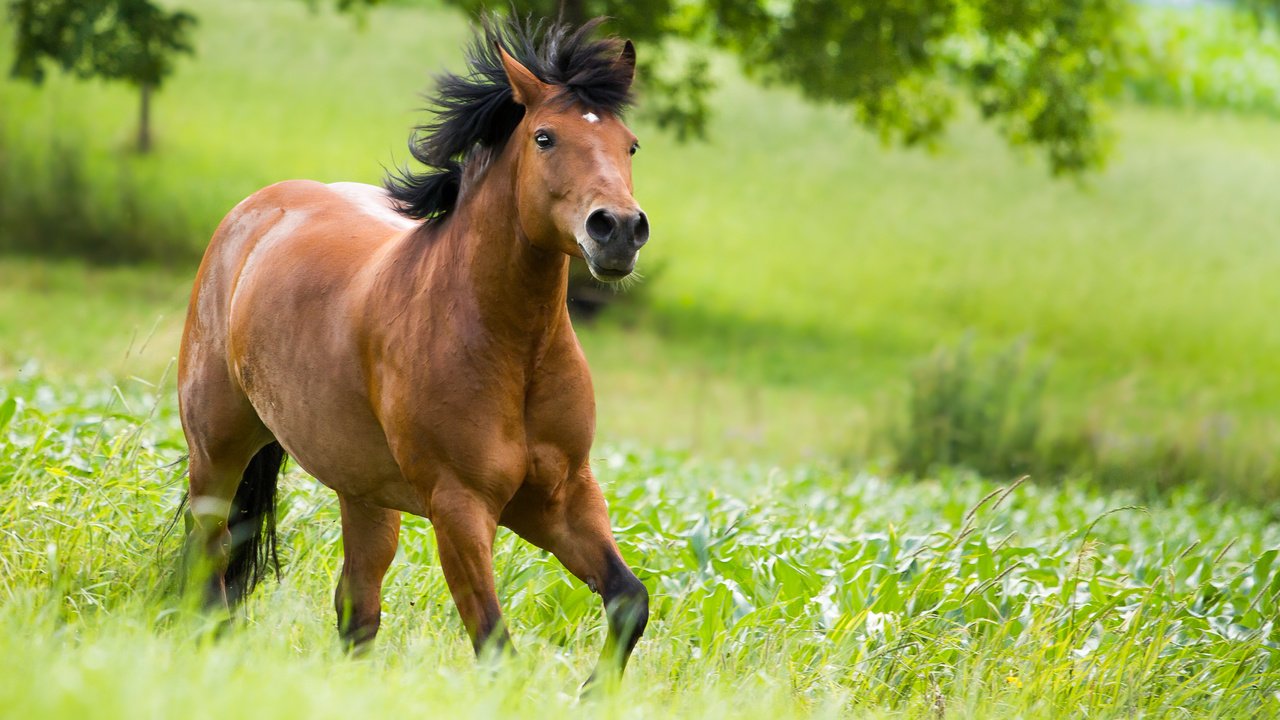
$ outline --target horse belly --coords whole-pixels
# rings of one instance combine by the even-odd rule
[[[350,401],[317,397],[291,411],[260,409],[263,421],[294,460],[305,470],[326,486],[344,495],[385,507],[421,514],[425,509],[418,494],[407,487],[389,449],[381,427],[370,413],[353,411]]]

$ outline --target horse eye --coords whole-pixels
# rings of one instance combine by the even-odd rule
[[[554,144],[554,141],[550,134],[544,131],[537,132],[534,137],[535,144],[541,149],[546,149],[550,147]]]
[[[638,141],[630,147],[629,154],[634,156],[640,147]]]

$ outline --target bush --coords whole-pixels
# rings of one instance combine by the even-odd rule
[[[953,348],[941,348],[914,369],[911,377],[905,423],[891,437],[898,468],[921,477],[941,467],[963,466],[990,477],[1004,477],[1025,472],[1035,464],[1042,427],[1044,382],[1048,366],[1028,362],[1024,344],[1019,343],[985,360],[975,355],[970,338]]]
[[[1238,498],[1273,506],[1280,514],[1280,453],[1266,432],[1244,427],[1228,414],[1164,422],[1145,432],[1117,432],[1096,419],[1070,424],[1048,415],[1044,399],[1049,364],[1030,361],[1022,341],[986,357],[975,352],[970,338],[954,347],[942,347],[915,368],[910,378],[907,406],[888,435],[896,469],[921,478],[947,468],[964,468],[996,479],[1028,474],[1045,481],[1071,477],[1089,477],[1104,486],[1130,488],[1150,498],[1187,485],[1201,485],[1210,496]]]

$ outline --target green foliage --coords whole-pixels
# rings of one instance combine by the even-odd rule
[[[959,28],[949,61],[963,83],[969,87],[983,116],[997,123],[1004,135],[1016,144],[1026,143],[1045,150],[1053,173],[1079,173],[1102,164],[1108,143],[1100,118],[1103,98],[1114,90],[1114,76],[1121,61],[1121,29],[1126,20],[1128,4],[1111,0],[1074,0],[1042,4],[997,2],[977,2],[973,13],[960,12]]]
[[[1116,62],[1117,40],[1126,5],[1115,0],[1083,0],[1041,4],[990,2],[863,3],[852,6],[839,0],[818,0],[792,4],[789,16],[771,17],[766,3],[752,11],[741,29],[729,32],[730,46],[741,52],[750,71],[797,86],[808,98],[852,104],[863,123],[909,144],[935,140],[953,114],[953,99],[946,80],[968,88],[984,117],[997,123],[1010,142],[1031,144],[1046,151],[1053,173],[1081,171],[1101,164],[1104,146],[1097,116],[1105,85],[1104,69]],[[735,3],[723,3],[736,9],[716,19],[741,17]]]
[[[1280,116],[1280,25],[1271,22],[1260,24],[1251,17],[1228,7],[1205,6],[1178,10],[1153,8],[1136,15],[1135,26],[1127,43],[1125,84],[1134,97],[1144,102],[1189,107],[1216,108]]]
[[[45,62],[52,62],[63,70],[86,78],[93,77],[126,81],[137,86],[158,87],[172,71],[174,55],[194,52],[189,36],[196,17],[182,10],[168,11],[147,0],[10,0],[9,8],[16,25],[15,54],[11,71],[14,76],[40,82],[45,78]]]
[[[1076,173],[1101,164],[1106,138],[1099,125],[1099,105],[1106,89],[1106,69],[1117,62],[1118,39],[1126,5],[1119,0],[1082,0],[1040,4],[941,0],[908,3],[817,0],[781,4],[764,0],[711,0],[692,4],[667,1],[620,2],[613,0],[540,0],[521,4],[518,11],[576,21],[600,14],[614,18],[610,30],[655,44],[688,43],[718,47],[736,55],[749,75],[794,87],[809,99],[850,106],[860,122],[886,138],[910,144],[935,142],[954,114],[955,86],[967,88],[985,118],[995,121],[1010,142],[1042,148],[1054,173]],[[640,78],[652,78],[644,104],[662,126],[675,128],[681,136],[704,134],[712,86],[704,53],[691,51],[680,71],[662,73],[642,52]],[[480,0],[448,0],[474,13],[491,4]]]
[[[652,620],[621,689],[588,708],[604,717],[1021,717],[1271,717],[1280,711],[1275,619],[1280,611],[1280,527],[1252,508],[1210,502],[1197,493],[1179,492],[1140,510],[1129,493],[945,478],[921,483],[834,472],[816,465],[792,469],[703,463],[682,456],[604,446],[594,452],[624,554],[652,593]],[[0,435],[0,630],[0,704],[17,717],[81,717],[90,699],[94,715],[108,720],[187,708],[197,719],[248,713],[283,718],[393,717],[435,713],[477,718],[581,713],[573,694],[603,640],[599,599],[545,554],[502,532],[495,553],[499,593],[521,654],[493,672],[477,669],[438,566],[428,523],[408,517],[385,591],[382,634],[368,659],[349,661],[335,648],[330,597],[342,554],[336,503],[331,493],[294,468],[284,478],[281,527],[286,577],[262,586],[237,622],[213,643],[211,623],[188,613],[165,591],[182,530],[167,531],[182,485],[182,444],[171,393],[133,382],[119,388],[83,391],[33,378],[3,386],[0,397],[16,399],[16,414]]]

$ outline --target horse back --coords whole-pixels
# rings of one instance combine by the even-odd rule
[[[305,180],[291,180],[265,187],[242,201],[222,220],[207,249],[196,278],[189,307],[183,350],[191,342],[225,345],[234,318],[257,313],[279,314],[292,302],[306,302],[310,293],[323,294],[337,285],[349,285],[365,266],[372,262],[381,247],[418,224],[397,215],[387,203],[383,189],[356,183],[324,184]],[[279,295],[265,305],[252,306],[251,295]],[[273,287],[277,292],[262,292]]]

